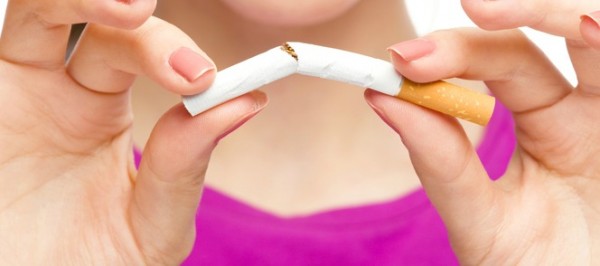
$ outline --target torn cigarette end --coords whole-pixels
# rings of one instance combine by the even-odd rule
[[[492,116],[495,104],[495,98],[489,95],[481,93],[458,86],[444,81],[440,81],[428,83],[416,83],[404,78],[400,92],[396,97],[418,105],[422,106],[459,118],[484,126],[488,124]]]
[[[294,50],[287,42],[282,44],[281,49],[282,50],[289,54],[291,56],[297,61],[298,61],[298,56],[295,50]]]

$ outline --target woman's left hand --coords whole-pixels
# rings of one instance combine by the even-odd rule
[[[600,20],[600,13],[592,13],[579,19],[586,9],[595,5],[600,11],[600,4],[588,1],[519,1],[464,1],[463,5],[479,26],[491,29],[501,29],[527,25],[566,37],[571,60],[577,73],[579,85],[572,87],[537,48],[518,29],[489,32],[477,29],[464,29],[436,32],[414,42],[409,41],[392,46],[392,59],[398,71],[412,80],[423,82],[455,77],[483,80],[492,92],[513,114],[518,145],[513,159],[504,175],[497,181],[491,181],[460,125],[454,119],[372,91],[366,93],[367,100],[384,120],[398,132],[410,153],[413,164],[429,197],[439,212],[448,230],[453,248],[462,263],[468,265],[494,264],[559,265],[587,265],[600,263],[600,149],[600,28],[594,20]]]

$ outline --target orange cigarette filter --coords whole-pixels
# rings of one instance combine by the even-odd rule
[[[495,105],[495,98],[489,95],[461,87],[445,81],[439,81],[428,83],[417,83],[404,78],[401,87],[400,91],[396,97],[403,100],[455,117],[463,119],[483,126],[487,125],[491,118]]]

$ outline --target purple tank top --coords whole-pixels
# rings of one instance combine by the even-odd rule
[[[443,223],[422,189],[417,190],[393,201],[377,204],[332,210],[301,217],[283,218],[259,210],[207,187],[204,191],[196,221],[197,233],[195,245],[192,252],[183,265],[396,265],[459,265],[451,249]],[[477,150],[480,157],[491,178],[496,179],[504,173],[515,146],[514,126],[509,112],[498,103],[493,117]],[[136,153],[136,162],[139,162],[139,153]]]

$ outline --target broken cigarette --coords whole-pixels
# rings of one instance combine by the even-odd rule
[[[295,42],[289,42],[225,69],[219,72],[210,88],[203,92],[192,96],[184,96],[183,101],[185,106],[191,115],[196,115],[219,104],[249,92],[269,83],[296,73],[344,82],[365,88],[369,88],[446,114],[482,125],[487,125],[492,115],[496,99],[488,95],[460,87],[444,81],[420,84],[404,78],[396,72],[392,64],[386,61],[347,51],[310,44]]]

